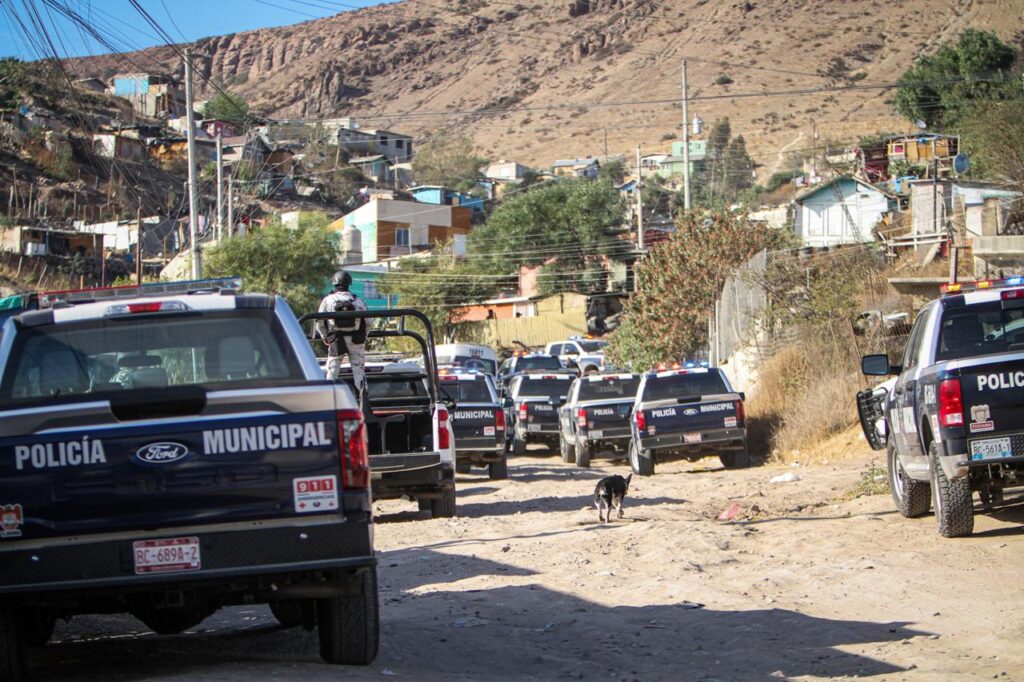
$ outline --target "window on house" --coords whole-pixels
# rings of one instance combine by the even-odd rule
[[[395,246],[409,246],[410,241],[409,230],[408,228],[397,228],[395,234]]]
[[[400,139],[396,139],[395,143],[396,149],[401,150],[404,148],[404,141]]]
[[[376,282],[363,282],[363,299],[373,299],[382,298],[379,294],[378,286]]]

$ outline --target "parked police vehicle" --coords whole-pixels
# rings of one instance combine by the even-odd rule
[[[565,404],[559,409],[560,433],[560,449],[563,462],[576,464],[582,467],[589,467],[592,457],[602,451],[610,450],[614,453],[626,453],[631,438],[630,419],[640,379],[639,375],[624,373],[620,374],[593,374],[583,376],[573,382]]]
[[[16,315],[4,321],[0,357],[0,679],[15,680],[23,676],[25,644],[42,646],[52,634],[55,620],[79,614],[129,612],[159,634],[180,633],[227,604],[268,603],[284,625],[318,626],[321,657],[332,663],[369,664],[378,649],[377,589],[365,425],[352,392],[344,385],[326,381],[289,305],[280,297],[236,293],[237,280],[202,281],[40,295],[40,309]]]
[[[603,340],[593,339],[588,339],[578,336],[570,336],[566,341],[548,343],[544,351],[548,354],[559,357],[564,366],[576,366],[582,374],[593,374],[606,370],[604,352],[609,342]]]
[[[491,348],[482,344],[459,343],[437,345],[435,349],[437,365],[440,368],[453,368],[487,374],[494,378],[497,374],[498,360],[496,352]],[[423,364],[422,356],[419,363]]]
[[[487,467],[490,479],[495,480],[505,479],[508,475],[505,442],[506,415],[490,375],[453,368],[440,371],[440,388],[444,399],[454,404],[451,413],[451,419],[456,445],[456,471],[469,474],[472,466]]]
[[[858,401],[867,438],[875,448],[887,447],[889,480],[895,505],[904,517],[923,516],[934,503],[939,534],[949,538],[973,533],[973,493],[977,491],[985,508],[1002,502],[1005,489],[1024,485],[1024,276],[1001,280],[943,285],[944,296],[925,305],[917,316],[900,363],[890,364],[886,355],[864,356],[861,366],[867,375],[896,375],[892,392],[873,400],[863,392]],[[887,428],[879,430],[872,422],[880,407],[884,412]]]
[[[499,393],[504,396],[512,377],[520,373],[532,371],[551,371],[556,372],[566,369],[560,359],[545,353],[539,353],[530,352],[526,353],[517,353],[505,360],[499,368],[497,378]]]
[[[558,409],[566,400],[570,386],[576,375],[571,372],[554,372],[542,371],[517,374],[511,378],[504,401],[512,416],[509,426],[511,433],[510,447],[513,455],[520,456],[524,454],[529,443],[542,443],[553,449],[559,442],[559,430]]]
[[[419,311],[411,309],[386,309],[382,310],[308,314],[299,319],[304,322],[324,319],[342,320],[358,317],[367,321],[382,320],[381,324],[368,325],[367,342],[386,343],[391,338],[407,338],[419,343],[425,364],[411,360],[396,362],[392,359],[366,362],[366,394],[365,417],[373,491],[375,499],[393,499],[405,497],[417,500],[420,510],[431,512],[434,517],[453,517],[456,511],[455,470],[455,441],[450,420],[450,409],[439,389],[432,329],[429,319]],[[342,364],[339,381],[344,383],[352,382],[351,366]],[[415,318],[426,331],[424,336],[410,329],[406,322]]]
[[[632,439],[629,445],[629,459],[633,472],[641,476],[654,475],[656,462],[678,457],[693,461],[708,455],[717,455],[725,468],[740,468],[750,466],[744,411],[744,395],[733,389],[721,368],[675,368],[649,372],[641,377],[631,418]]]

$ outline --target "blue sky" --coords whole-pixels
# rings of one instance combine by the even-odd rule
[[[0,3],[0,57],[11,56],[32,60],[45,55],[41,51],[42,42],[24,5],[34,5],[52,37],[53,43],[62,57],[104,53],[110,51],[53,9],[56,5],[69,8],[88,21],[121,51],[153,46],[164,42],[127,0],[30,0],[25,3]],[[176,41],[185,42],[204,37],[267,27],[286,25],[329,16],[348,10],[380,4],[382,0],[346,0],[342,2],[327,0],[140,0],[140,4]]]

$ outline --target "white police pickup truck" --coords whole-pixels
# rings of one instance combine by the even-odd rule
[[[130,612],[158,634],[177,633],[195,625],[222,606],[266,602],[283,623],[318,627],[321,657],[331,663],[368,664],[377,656],[379,626],[367,444],[363,417],[349,388],[324,381],[315,357],[286,301],[272,296],[236,293],[230,281],[204,281],[40,295],[41,309],[8,317],[0,334],[0,680],[18,680],[24,675],[24,644],[41,646],[49,639],[56,619],[87,613]]]
[[[578,336],[571,336],[567,340],[546,344],[545,353],[559,358],[566,367],[576,366],[581,374],[595,374],[605,370],[606,366],[605,357],[605,350],[608,345],[607,341],[596,339],[589,339]]]

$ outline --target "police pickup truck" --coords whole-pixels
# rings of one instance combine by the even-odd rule
[[[451,414],[456,446],[456,468],[458,472],[468,473],[473,465],[488,467],[489,479],[498,480],[507,478],[508,474],[505,446],[505,429],[506,417],[490,375],[452,368],[440,372],[440,386],[443,397],[454,404]]]
[[[511,378],[504,402],[511,412],[511,450],[513,455],[518,456],[525,454],[527,446],[530,442],[541,442],[552,448],[559,442],[559,430],[558,409],[566,399],[571,383],[576,377],[575,373],[569,372],[556,373],[544,371],[517,374]]]
[[[513,377],[524,372],[539,371],[559,372],[566,368],[559,358],[545,353],[517,353],[504,361],[498,370],[497,385],[500,395],[505,397],[510,382]]]
[[[873,402],[865,392],[858,396],[865,433],[874,448],[888,448],[888,470],[892,496],[900,513],[906,517],[922,516],[934,505],[939,534],[947,538],[972,534],[974,517],[973,492],[978,492],[984,508],[1002,502],[1004,489],[1024,485],[1024,276],[1001,280],[943,285],[944,296],[925,305],[917,316],[900,364],[890,364],[887,355],[865,355],[861,364],[866,375],[897,376],[891,392],[875,391]],[[887,429],[872,428],[872,416],[879,412],[885,415]]]
[[[563,462],[576,464],[581,467],[589,467],[592,456],[604,448],[625,452],[631,439],[630,419],[640,379],[638,375],[628,374],[586,375],[574,381],[565,404],[559,410],[560,430],[560,449]]]
[[[56,619],[89,613],[130,612],[158,634],[177,633],[194,626],[222,606],[267,602],[284,624],[318,625],[321,657],[332,663],[369,664],[378,649],[377,590],[365,426],[358,404],[347,387],[326,382],[297,320],[282,297],[236,293],[230,281],[195,282],[40,295],[40,308],[7,318],[0,334],[0,680],[18,680],[24,675],[24,645],[43,645],[51,636]]]
[[[723,371],[717,368],[695,368],[691,369],[671,369],[646,373],[641,379],[631,418],[632,439],[629,445],[629,459],[633,472],[641,476],[654,475],[656,461],[679,457],[694,461],[706,455],[717,454],[725,468],[742,468],[750,465],[744,416],[744,395],[734,391]]]
[[[582,374],[594,374],[605,370],[605,349],[608,345],[608,341],[593,339],[586,339],[579,336],[571,336],[565,341],[549,343],[545,349],[546,354],[559,357],[563,364],[567,366],[575,365]]]

